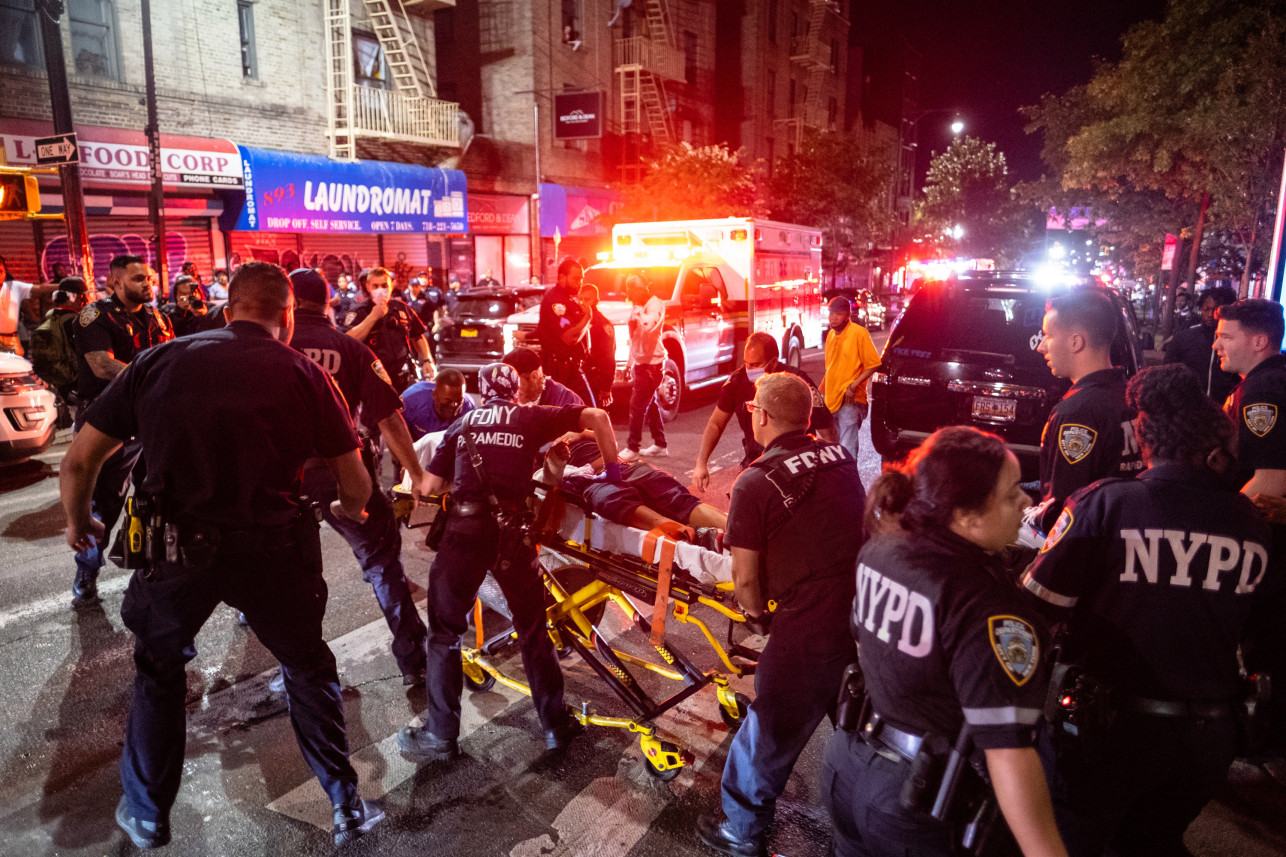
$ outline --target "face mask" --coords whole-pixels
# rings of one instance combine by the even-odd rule
[[[766,367],[760,367],[758,368],[747,368],[746,372],[748,380],[755,382],[766,373]]]
[[[370,291],[371,301],[376,304],[385,304],[388,300],[388,289],[384,288],[377,288]]]

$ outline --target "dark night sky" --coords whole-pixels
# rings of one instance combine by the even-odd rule
[[[1112,61],[1120,58],[1120,37],[1137,21],[1162,18],[1166,0],[1084,0],[1078,3],[1055,3],[1039,0],[900,0],[901,18],[907,37],[922,53],[921,108],[955,107],[967,123],[966,133],[997,144],[1009,160],[1011,171],[1021,180],[1037,179],[1043,170],[1039,135],[1025,135],[1018,107],[1036,103],[1044,92],[1060,92],[1090,79],[1095,56]],[[927,116],[919,124],[920,170],[926,169],[931,151],[942,151],[950,142],[950,114]]]

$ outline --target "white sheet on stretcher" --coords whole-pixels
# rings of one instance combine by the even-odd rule
[[[647,562],[658,563],[661,557],[662,541],[657,539],[650,556],[643,555],[643,546],[647,533],[642,530],[612,522],[594,514],[590,514],[590,527],[588,541],[586,537],[585,512],[569,502],[565,507],[562,524],[559,530],[561,536],[569,541],[617,554],[643,558]],[[674,564],[686,571],[699,581],[708,585],[732,580],[730,554],[716,552],[679,540],[674,555]],[[568,558],[581,559],[575,553]]]

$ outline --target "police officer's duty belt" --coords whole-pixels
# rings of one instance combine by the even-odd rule
[[[891,761],[913,761],[923,745],[923,737],[896,729],[877,714],[873,714],[861,730],[861,735],[864,741],[874,749],[887,757],[891,754],[899,758]]]

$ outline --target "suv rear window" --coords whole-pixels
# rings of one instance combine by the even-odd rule
[[[1046,301],[1045,296],[1015,289],[994,289],[971,291],[932,285],[917,292],[900,319],[889,345],[894,355],[961,362],[994,362],[997,355],[1013,355],[1014,364],[1045,367],[1044,358],[1034,349],[1039,342]]]
[[[511,296],[480,295],[476,296],[462,295],[458,297],[458,303],[453,315],[462,319],[504,319],[531,306],[539,304],[541,298],[540,294],[534,294],[530,298]]]

